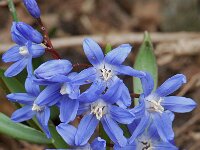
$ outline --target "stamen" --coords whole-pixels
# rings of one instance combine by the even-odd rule
[[[43,107],[38,106],[37,104],[33,104],[32,111],[37,111],[38,112],[43,110]]]
[[[162,113],[164,110],[164,108],[161,104],[161,103],[163,99],[161,98],[158,100],[150,99],[146,99],[148,103],[147,105],[147,109],[150,111]]]
[[[63,95],[68,94],[72,93],[71,92],[70,88],[68,84],[63,84],[63,85],[60,90],[60,93]]]
[[[19,49],[19,53],[24,56],[28,55],[29,54],[28,50],[26,46],[21,46]]]
[[[104,79],[103,80],[107,81],[108,80],[113,76],[112,73],[113,72],[109,69],[105,68],[105,64],[104,67],[100,69],[101,74],[100,77]]]
[[[97,116],[96,117],[99,121],[103,116],[103,115],[107,113],[107,107],[106,103],[101,100],[98,101],[91,104],[91,115],[92,113]]]

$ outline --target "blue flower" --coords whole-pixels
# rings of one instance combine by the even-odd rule
[[[34,0],[23,0],[23,2],[28,11],[31,15],[33,17],[37,19],[38,18],[40,18],[40,10],[38,6],[36,1]]]
[[[70,80],[67,76],[70,71],[72,70],[72,65],[68,60],[60,59],[58,60],[51,60],[44,63],[37,68],[34,72],[35,75],[37,79],[35,79],[35,82],[39,83],[37,84],[50,85],[48,84],[62,83],[70,81]]]
[[[105,131],[112,141],[117,144],[121,146],[125,146],[127,142],[127,140],[124,136],[123,134],[123,130],[119,127],[118,123],[127,124],[128,124],[132,123],[135,118],[134,114],[130,112],[130,110],[119,107],[113,104],[116,102],[112,100],[115,99],[111,94],[113,90],[114,89],[110,88],[105,95],[104,95],[100,97],[95,101],[91,103],[80,103],[78,114],[79,115],[83,114],[84,115],[79,124],[78,127],[75,138],[75,144],[78,145],[85,145],[88,141],[91,136],[94,132],[99,122],[101,122]],[[114,92],[116,92],[116,88]]]
[[[132,67],[122,65],[122,64],[130,52],[132,47],[128,44],[123,44],[109,52],[105,57],[100,47],[96,42],[91,39],[88,38],[84,40],[83,44],[83,48],[86,55],[88,59],[93,66],[86,69],[80,72],[74,80],[73,82],[80,85],[85,84],[87,84],[93,82],[93,85],[84,93],[85,97],[81,99],[85,99],[85,101],[90,101],[91,96],[87,96],[86,93],[90,93],[90,91],[101,93],[108,87],[110,86],[119,80],[121,80],[116,76],[119,75],[127,75],[137,77],[143,77],[145,74],[141,71],[134,70]],[[125,91],[125,93],[129,93],[127,88],[123,88],[123,91]],[[129,101],[129,106],[130,104],[130,99],[126,101]]]
[[[24,31],[22,35],[17,29],[17,25],[20,24],[21,27],[22,23],[18,23],[14,22],[12,26],[11,31],[13,41],[17,43],[19,45],[16,45],[11,48],[3,54],[2,59],[5,62],[15,62],[6,70],[5,75],[5,76],[10,77],[12,77],[18,74],[27,66],[27,70],[28,74],[32,74],[32,58],[36,58],[39,57],[44,54],[45,50],[46,49],[42,46],[34,43],[25,37],[23,36],[26,33],[31,35],[31,33],[36,33],[36,31],[27,29],[25,33]],[[40,36],[38,39],[36,35],[39,35],[39,31],[37,34],[34,34],[34,41],[42,41]]]
[[[69,81],[67,82],[66,83],[64,79],[63,81],[64,82],[51,84],[46,87],[35,100],[35,104],[39,106],[48,105],[48,106],[57,105],[60,109],[60,118],[61,122],[69,122],[74,120],[77,114],[77,111],[79,106],[79,102],[77,99],[80,93],[79,87],[78,85],[74,85]],[[77,73],[73,72],[66,76],[67,78],[67,79],[71,80],[76,74]],[[46,74],[50,75],[51,74],[47,72],[43,72]]]
[[[36,116],[37,119],[40,125],[48,138],[51,138],[51,136],[50,132],[48,128],[48,123],[50,116],[50,109],[49,107],[44,105],[42,106],[38,106],[35,102],[36,99],[40,93],[40,90],[38,85],[34,84],[33,79],[35,77],[27,77],[25,85],[27,93],[16,93],[8,94],[7,97],[10,101],[20,103],[24,105],[23,107],[17,110],[12,114],[11,119],[15,122],[22,122],[30,119]]]
[[[180,74],[175,75],[170,78],[163,83],[155,92],[152,92],[152,91],[154,87],[153,80],[150,74],[147,73],[146,77],[141,79],[142,83],[143,89],[144,94],[141,94],[140,99],[140,104],[133,109],[133,113],[138,114],[137,116],[140,116],[141,120],[139,124],[133,133],[131,137],[129,142],[131,143],[143,132],[150,122],[152,122],[156,128],[159,135],[164,142],[171,141],[174,137],[174,133],[172,127],[172,119],[170,119],[170,117],[167,112],[170,111],[181,113],[192,111],[196,106],[196,104],[192,99],[183,97],[175,96],[167,96],[177,90],[182,84],[186,82],[186,79],[184,75]]]
[[[77,130],[74,126],[64,123],[62,123],[56,127],[56,129],[58,132],[62,137],[65,141],[67,143],[75,150],[82,150],[80,149],[86,150],[84,149],[93,150],[105,150],[106,148],[106,141],[102,139],[99,137],[95,138],[91,144],[87,143],[83,145],[77,145],[75,142],[75,137]]]

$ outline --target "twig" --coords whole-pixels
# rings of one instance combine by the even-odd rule
[[[184,132],[189,131],[186,129],[188,129],[194,124],[198,121],[199,121],[200,117],[200,116],[198,112],[190,119],[182,126],[176,130],[176,137],[178,137],[184,133]]]

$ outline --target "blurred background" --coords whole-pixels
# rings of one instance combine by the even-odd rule
[[[74,63],[85,63],[87,60],[82,50],[81,44],[83,37],[92,36],[104,47],[107,43],[111,43],[113,47],[123,43],[129,43],[135,46],[125,63],[131,65],[133,65],[137,52],[142,41],[144,30],[149,31],[152,39],[157,60],[159,72],[159,85],[169,77],[177,73],[182,73],[187,76],[188,82],[179,91],[175,93],[177,95],[194,98],[199,105],[200,101],[200,24],[200,0],[112,0],[60,0],[56,1],[52,0],[38,0],[42,15],[42,19],[49,32],[50,37],[53,39],[53,43],[55,47],[63,57],[68,59]],[[176,118],[174,123],[174,127],[176,135],[176,144],[183,150],[200,150],[200,107],[198,106],[193,112],[184,114],[176,114]],[[9,47],[13,45],[10,35],[10,29],[12,22],[12,18],[7,7],[7,0],[0,0],[0,54],[6,51]],[[0,150],[37,150],[44,149],[43,145],[37,145],[15,140],[0,134]],[[37,28],[36,21],[28,14],[20,0],[14,0],[16,6],[19,19]],[[0,88],[0,111],[10,116],[15,109],[12,104],[5,99],[5,94]],[[131,78],[125,80],[131,91],[132,89]],[[6,68],[9,64],[0,63],[1,68]],[[43,59],[48,59],[48,55]]]

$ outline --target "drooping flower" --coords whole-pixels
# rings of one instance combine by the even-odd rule
[[[34,0],[23,0],[23,2],[28,11],[31,15],[33,17],[37,19],[38,18],[40,18],[40,10],[38,6],[36,1]]]
[[[77,112],[79,105],[79,100],[77,99],[80,93],[79,87],[78,85],[74,85],[69,81],[72,80],[77,73],[74,72],[69,74],[66,77],[68,80],[68,82],[65,81],[65,77],[64,75],[64,78],[60,78],[58,83],[51,84],[46,87],[40,94],[35,101],[35,105],[36,103],[38,106],[49,105],[47,106],[57,105],[60,109],[60,118],[61,122],[69,122],[74,120],[77,114]],[[47,71],[43,70],[44,71],[44,75],[45,74],[51,75],[51,71]],[[42,79],[42,81],[44,84],[46,80]],[[57,68],[58,70],[59,73],[59,68]],[[63,79],[62,83],[61,80],[61,79]],[[40,71],[40,75],[42,74]],[[48,69],[48,68],[49,67],[45,68]]]
[[[164,142],[170,141],[174,139],[174,133],[172,127],[172,121],[169,116],[167,112],[168,111],[176,112],[181,113],[192,111],[196,106],[196,104],[192,99],[183,97],[175,96],[167,96],[177,90],[182,84],[186,82],[186,77],[182,74],[178,74],[173,76],[167,80],[159,87],[157,89],[154,93],[152,91],[154,87],[154,83],[152,78],[150,74],[147,73],[146,77],[141,79],[142,83],[143,89],[144,94],[141,94],[140,99],[140,104],[135,108],[133,113],[136,113],[140,115],[141,119],[141,120],[131,137],[129,143],[133,143],[136,138],[144,131],[146,126],[151,122],[155,126],[160,137]]]
[[[105,150],[106,148],[106,141],[102,139],[99,137],[95,138],[91,144],[87,143],[83,145],[77,145],[75,142],[75,137],[77,130],[74,126],[64,123],[62,123],[56,127],[56,129],[58,132],[62,137],[65,141],[65,142],[71,146],[73,150],[87,150],[85,149],[90,150]]]
[[[108,87],[113,85],[114,84],[120,80],[117,76],[118,75],[127,75],[135,77],[143,77],[145,74],[141,71],[134,70],[132,67],[122,65],[122,64],[130,52],[132,47],[128,44],[123,44],[119,46],[111,51],[104,57],[104,55],[101,48],[100,47],[96,42],[89,38],[88,38],[84,40],[83,44],[83,48],[86,55],[88,59],[93,66],[86,69],[80,72],[74,80],[73,82],[80,85],[84,84],[93,83],[93,84],[88,90],[83,93],[84,96],[81,95],[81,99],[90,101],[91,96],[85,93],[91,93],[91,91],[101,93]],[[122,87],[123,93],[129,93],[128,90],[125,85]],[[130,104],[130,97],[128,97],[127,101],[129,101],[129,106]]]
[[[40,91],[39,86],[34,83],[33,80],[34,77],[32,76],[33,77],[28,77],[26,80],[25,86],[27,93],[12,93],[7,95],[7,98],[11,101],[20,103],[24,105],[23,107],[17,110],[12,114],[11,119],[12,120],[15,122],[22,122],[31,119],[32,119],[35,115],[40,125],[48,138],[51,138],[51,136],[50,132],[48,128],[48,123],[50,116],[50,109],[49,107],[45,105],[41,106],[38,106],[35,102],[36,99],[40,93]]]
[[[2,59],[5,62],[15,62],[6,70],[5,75],[5,76],[10,77],[12,77],[18,74],[27,66],[27,72],[30,74],[32,74],[32,58],[36,58],[39,57],[44,54],[45,50],[46,49],[42,46],[34,43],[32,42],[34,41],[37,42],[42,42],[42,38],[41,34],[32,28],[33,27],[25,28],[29,25],[25,25],[25,23],[21,23],[21,22],[18,23],[14,22],[11,29],[12,40],[18,44],[14,46],[7,51],[3,54]],[[33,38],[31,38],[33,41],[31,41],[25,37],[24,36],[25,34],[30,35],[34,35]],[[17,26],[19,27],[22,32],[23,30],[23,35],[17,28]],[[24,30],[22,29],[27,28]]]
[[[39,84],[46,85],[58,83],[63,83],[71,80],[67,77],[68,73],[72,70],[72,64],[68,60],[60,59],[58,60],[51,60],[44,63],[37,68],[34,72],[35,75],[37,79],[35,79],[35,83],[36,82]]]

